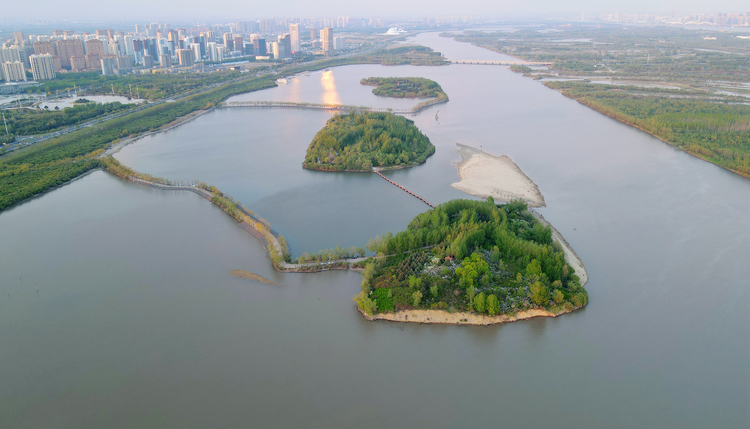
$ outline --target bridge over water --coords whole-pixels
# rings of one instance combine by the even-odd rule
[[[384,112],[405,115],[415,114],[416,111],[409,109],[402,109],[380,108],[364,106],[359,106],[335,104],[298,103],[294,102],[275,101],[246,101],[242,102],[227,102],[221,103],[220,107],[235,108],[296,108],[321,110],[342,111],[348,112],[352,111],[361,112]]]
[[[455,64],[462,64],[485,65],[494,65],[509,66],[513,65],[530,66],[548,66],[554,64],[551,62],[539,62],[517,61],[495,61],[473,60],[450,60],[450,63]]]

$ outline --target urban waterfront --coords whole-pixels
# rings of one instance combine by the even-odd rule
[[[358,80],[372,76],[423,76],[439,82],[451,99],[412,118],[438,149],[424,165],[385,174],[435,204],[466,195],[448,186],[457,180],[455,142],[510,156],[539,187],[548,206],[538,210],[566,237],[588,268],[590,304],[584,309],[556,319],[538,319],[496,327],[405,325],[364,321],[351,298],[360,290],[358,273],[284,274],[274,272],[259,243],[220,210],[194,194],[145,188],[98,172],[0,214],[0,304],[0,378],[0,425],[11,427],[90,426],[203,426],[320,427],[363,426],[454,427],[468,424],[525,427],[562,424],[583,427],[746,427],[748,383],[746,327],[750,321],[747,256],[750,252],[750,182],[585,107],[501,66],[387,67],[366,65],[336,68],[293,79],[289,85],[240,96],[235,99],[322,102],[337,96],[341,103],[395,108],[413,105],[375,98]],[[215,185],[243,202],[288,238],[293,254],[335,246],[361,245],[373,235],[401,229],[426,206],[372,174],[329,173],[301,170],[305,148],[331,114],[317,111],[270,109],[218,109],[182,126],[128,146],[115,157],[139,171],[178,180],[199,179]],[[430,34],[412,39],[454,59],[504,60],[501,55]],[[246,269],[287,286],[280,288],[232,277],[229,270]]]

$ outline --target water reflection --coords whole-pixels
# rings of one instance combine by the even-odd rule
[[[341,104],[341,100],[338,92],[336,88],[334,77],[332,71],[324,71],[321,75],[321,85],[324,89],[323,96],[323,104]]]

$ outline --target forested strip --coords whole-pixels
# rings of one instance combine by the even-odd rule
[[[684,150],[744,176],[750,177],[750,106],[743,104],[734,104],[690,98],[667,97],[659,94],[633,94],[615,86],[593,84],[578,82],[546,82],[545,85],[559,91],[566,96],[572,98],[613,118],[643,130]]]

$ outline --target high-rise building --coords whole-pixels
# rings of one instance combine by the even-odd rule
[[[234,39],[231,33],[225,33],[223,36],[223,40],[225,48],[230,52],[234,50]]]
[[[322,47],[323,51],[326,56],[334,56],[334,51],[333,28],[329,27],[326,27],[321,30],[321,35]]]
[[[292,56],[291,41],[290,34],[286,34],[282,35],[279,35],[277,39],[279,45],[281,45],[279,49],[282,53],[280,58],[289,58]]]
[[[256,56],[266,56],[267,54],[266,42],[264,38],[261,38],[254,34],[251,38],[254,48],[254,52]]]
[[[292,52],[296,53],[300,51],[300,31],[299,24],[290,24],[289,29],[290,29],[291,47]]]
[[[334,37],[334,49],[338,51],[343,50],[345,49],[346,45],[345,38],[343,37]]]
[[[60,58],[62,67],[69,69],[71,68],[71,57],[78,56],[83,57],[84,53],[82,41],[79,39],[64,39],[56,41],[57,51],[58,55]]]
[[[193,50],[185,49],[181,49],[177,51],[177,54],[180,66],[186,67],[195,65],[195,55]]]
[[[142,60],[142,64],[144,68],[153,68],[154,66],[154,60],[153,56],[149,55],[143,55]]]
[[[15,31],[14,33],[13,31],[13,36],[16,43],[21,44],[25,41],[24,36],[22,31]]]
[[[85,56],[86,68],[92,70],[101,70],[100,55],[98,54],[86,54]]]
[[[201,53],[201,48],[200,44],[196,43],[194,43],[190,45],[190,49],[192,49],[194,53],[194,57],[197,58],[195,59],[202,58]]]
[[[72,56],[71,58],[70,56],[71,70],[74,71],[82,71],[86,69],[86,63],[85,56]]]
[[[171,55],[167,54],[163,54],[159,55],[159,62],[161,67],[171,67],[172,65]]]
[[[313,41],[317,40],[317,30],[313,28],[311,29],[310,30],[310,37],[311,41]]]
[[[15,61],[13,62],[7,61],[2,64],[3,73],[4,77],[7,82],[27,81],[24,65],[21,61]]]
[[[132,71],[133,65],[132,56],[118,56],[116,59],[116,64],[117,74],[120,75],[128,74]]]
[[[33,43],[34,53],[36,55],[48,54],[53,55],[57,55],[54,43],[49,41],[38,41]]]
[[[104,54],[100,60],[101,66],[102,75],[114,75],[117,68],[117,61],[116,63],[117,57],[113,54]]]
[[[90,39],[85,42],[86,54],[95,54],[100,56],[106,53],[105,50],[104,44],[101,40],[97,39]]]
[[[22,57],[21,50],[17,45],[12,47],[3,47],[0,50],[0,64],[8,62],[22,61]]]
[[[39,55],[32,55],[29,57],[34,80],[39,81],[39,80],[54,79],[56,75],[55,70],[56,72],[53,55],[49,54],[43,54]]]
[[[242,37],[240,36],[235,36],[233,40],[234,49],[235,51],[239,51],[243,55],[245,54],[244,49],[244,42]]]

